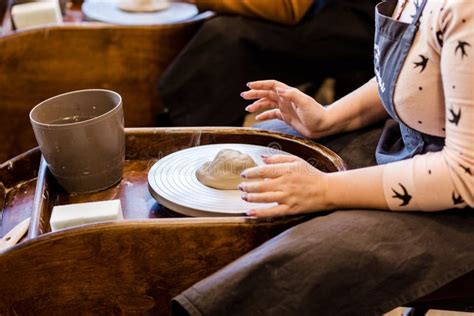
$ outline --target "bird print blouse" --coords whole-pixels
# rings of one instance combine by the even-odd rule
[[[419,29],[400,74],[396,87],[394,97],[395,110],[402,121],[411,128],[426,134],[445,138],[445,145],[442,151],[415,156],[414,158],[385,165],[383,180],[385,198],[391,210],[414,210],[433,211],[474,206],[473,189],[474,155],[474,0],[428,0],[421,17]],[[410,23],[423,0],[410,0],[402,12],[400,21]],[[403,1],[399,1],[392,18],[398,16]]]

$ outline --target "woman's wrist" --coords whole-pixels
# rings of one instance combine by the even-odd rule
[[[332,173],[323,173],[319,181],[320,181],[324,191],[323,200],[324,210],[334,210],[338,208],[339,208],[338,203],[337,196],[334,195],[334,188],[333,190],[334,182],[333,184],[334,179],[332,179]]]
[[[326,187],[325,202],[329,209],[367,208],[368,209],[388,209],[383,190],[383,166],[376,166],[365,168],[352,170],[325,174],[325,183]]]
[[[325,107],[326,111],[326,116],[320,130],[324,130],[324,136],[333,135],[338,133],[351,131],[359,129],[379,121],[385,118],[387,114],[381,102],[378,92],[378,87],[376,81],[369,81],[365,85],[348,95]]]
[[[332,131],[335,120],[330,116],[334,114],[329,110],[329,106],[321,106],[321,110],[315,116],[316,118],[310,128],[307,128],[311,131],[309,137],[313,139],[317,139],[337,133]]]

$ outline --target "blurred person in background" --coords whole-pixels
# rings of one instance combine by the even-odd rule
[[[263,78],[274,78],[295,86],[310,83],[313,88],[317,88],[326,77],[336,78],[336,96],[342,96],[373,76],[372,55],[374,8],[376,1],[369,0],[190,0],[202,10],[214,10],[219,16],[206,22],[191,41],[179,55],[161,78],[158,87],[164,106],[164,113],[160,115],[157,123],[162,126],[242,126],[245,114],[243,101],[239,97],[239,93],[246,82]]]

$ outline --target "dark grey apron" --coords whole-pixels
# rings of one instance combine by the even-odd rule
[[[416,155],[432,151],[440,151],[444,145],[444,138],[424,134],[412,129],[403,123],[397,113],[394,104],[394,93],[399,76],[418,29],[420,18],[427,1],[423,1],[410,24],[397,21],[391,18],[397,3],[397,0],[389,0],[381,3],[377,6],[375,44],[374,49],[375,58],[374,58],[376,78],[379,85],[379,91],[384,107],[389,114],[398,124],[389,119],[383,132],[376,150],[376,158],[378,165],[410,158]]]

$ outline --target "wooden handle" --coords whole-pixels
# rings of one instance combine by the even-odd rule
[[[23,237],[28,230],[28,228],[30,224],[30,217],[29,217],[17,225],[0,240],[0,251],[2,251],[17,244],[19,240]]]

